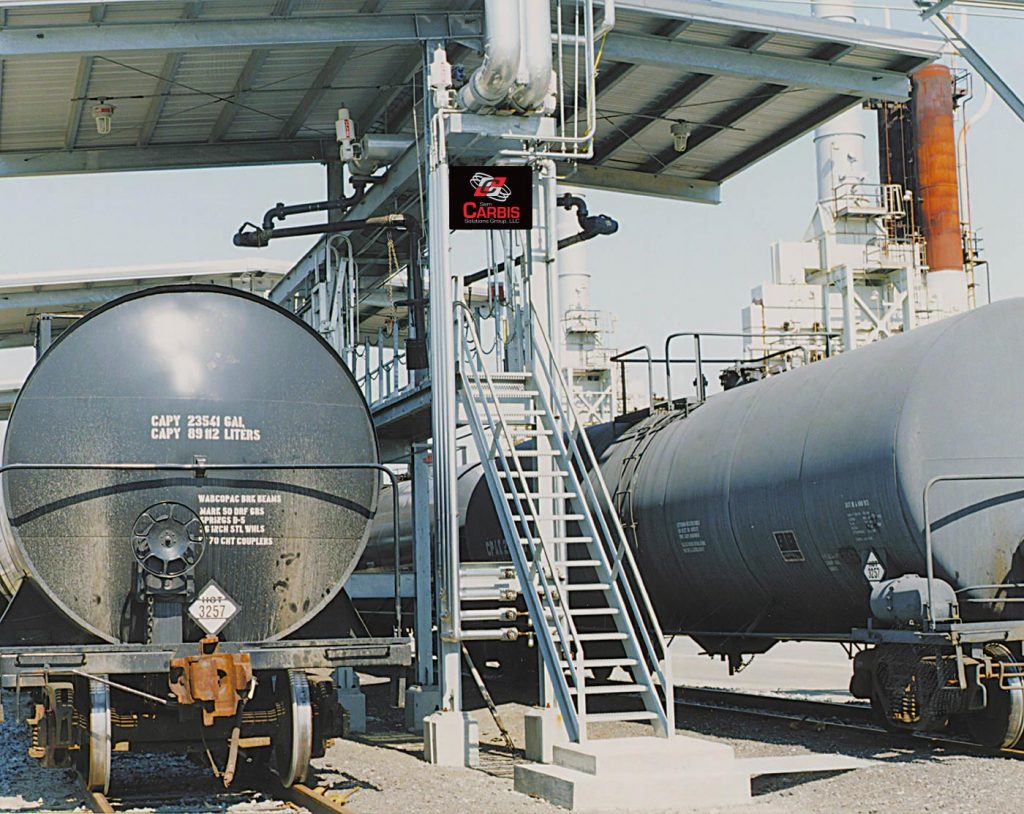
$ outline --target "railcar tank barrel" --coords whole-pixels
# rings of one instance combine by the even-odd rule
[[[237,642],[280,639],[300,629],[337,597],[365,547],[369,522],[376,512],[381,467],[369,411],[351,374],[327,343],[293,315],[261,298],[214,285],[155,288],[111,302],[75,323],[40,359],[18,395],[4,440],[3,511],[0,516],[0,586],[9,597],[28,581],[86,636],[106,642],[146,641],[161,619],[152,602],[177,601],[183,609],[212,586],[238,608],[217,635]],[[203,631],[185,619],[185,639],[198,640]]]

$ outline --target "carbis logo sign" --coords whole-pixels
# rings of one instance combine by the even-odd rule
[[[455,166],[449,168],[450,196],[450,224],[453,229],[532,229],[532,169],[525,166],[499,166],[479,167]]]

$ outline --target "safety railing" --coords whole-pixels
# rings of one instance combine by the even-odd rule
[[[835,186],[832,203],[836,214],[846,211],[854,213],[876,214],[888,218],[901,218],[905,216],[904,195],[902,186],[897,184],[882,184],[851,182]]]

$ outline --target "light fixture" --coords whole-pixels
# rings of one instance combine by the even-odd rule
[[[681,153],[686,150],[689,138],[692,131],[691,127],[688,123],[682,122],[676,122],[669,128],[673,139],[673,146],[676,151]]]
[[[112,116],[115,110],[115,106],[104,101],[93,106],[92,111],[98,135],[106,135],[110,133],[112,128]]]

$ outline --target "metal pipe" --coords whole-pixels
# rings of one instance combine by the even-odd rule
[[[520,20],[520,52],[518,78],[510,98],[517,108],[524,112],[533,111],[542,106],[551,89],[552,65],[550,0],[522,0]],[[508,0],[501,1],[510,5]]]
[[[365,195],[366,183],[358,183],[354,185],[356,190],[353,196],[307,203],[288,205],[279,203],[264,214],[262,225],[265,230],[273,229],[274,220],[284,220],[288,215],[299,214],[350,208],[360,202]]]
[[[484,54],[483,61],[458,93],[458,102],[463,108],[473,111],[488,107],[496,107],[505,100],[516,78],[516,73],[520,60],[520,2],[511,0],[484,0]]]

